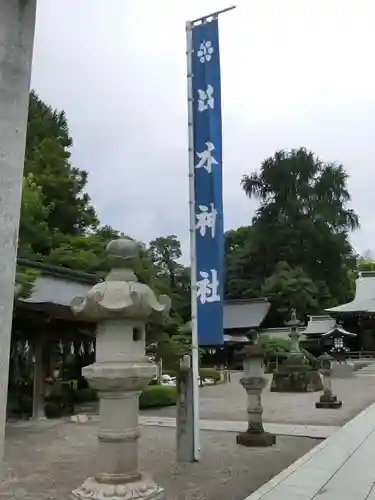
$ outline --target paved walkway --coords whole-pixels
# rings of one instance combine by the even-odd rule
[[[343,407],[339,410],[323,410],[315,409],[315,402],[319,399],[320,393],[270,393],[269,386],[263,391],[262,398],[264,410],[263,416],[264,422],[270,423],[308,425],[339,426],[343,425],[365,408],[375,401],[375,377],[358,377],[354,376],[347,379],[333,379],[333,390],[338,397],[343,400]],[[247,421],[246,404],[246,394],[239,382],[242,374],[238,372],[232,374],[232,383],[213,386],[207,386],[200,389],[200,414],[202,419],[209,420],[232,421]],[[146,416],[154,416],[175,417],[175,407],[141,412]]]
[[[319,442],[313,439],[290,437],[279,437],[275,447],[264,449],[249,449],[237,445],[235,433],[207,431],[201,433],[202,457],[199,463],[187,464],[177,464],[175,460],[175,429],[169,428],[147,426],[142,428],[142,436],[140,440],[140,458],[141,468],[151,474],[156,481],[165,488],[167,500],[242,500],[309,450]],[[6,479],[0,486],[0,500],[68,500],[71,490],[78,486],[95,471],[95,462],[97,450],[97,423],[75,424],[59,421],[25,422],[8,426],[6,446]]]
[[[375,500],[375,404],[373,404],[332,436],[321,443],[246,499],[253,500]]]

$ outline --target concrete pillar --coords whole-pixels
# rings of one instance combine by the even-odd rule
[[[264,431],[262,418],[263,410],[261,398],[262,391],[267,384],[267,380],[264,376],[263,350],[259,345],[255,344],[245,347],[242,353],[243,365],[244,372],[240,382],[246,391],[247,395],[248,428],[246,432],[241,433],[237,435],[237,444],[249,447],[264,447],[273,445],[276,441],[276,436]]]
[[[97,457],[97,469],[92,477],[86,480],[83,485],[72,492],[75,499],[108,500],[146,499],[161,500],[165,499],[163,489],[139,472],[138,461],[138,439],[140,435],[138,400],[140,393],[156,374],[156,366],[150,363],[145,354],[145,322],[162,322],[170,310],[170,299],[165,296],[157,298],[152,290],[146,285],[140,283],[132,270],[133,261],[138,258],[140,249],[136,243],[128,238],[111,241],[107,248],[110,261],[113,267],[105,281],[94,286],[84,298],[78,298],[72,301],[72,310],[77,315],[97,322],[96,349],[96,363],[83,369],[83,373],[91,386],[98,391],[100,402],[100,428],[98,433],[99,447]]]
[[[36,0],[1,0],[0,5],[0,194],[0,311],[0,462],[3,457],[6,415],[10,346],[17,246],[24,158],[33,47],[36,10]]]

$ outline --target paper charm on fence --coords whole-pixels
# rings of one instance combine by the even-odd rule
[[[212,47],[212,43],[209,41],[203,41],[200,45],[198,50],[197,55],[201,63],[205,63],[210,61],[213,53],[214,52],[214,48]]]
[[[75,354],[75,347],[73,342],[71,342],[70,350],[70,354],[73,355]]]
[[[209,278],[210,274],[204,271],[200,271],[199,275],[203,278],[197,281],[197,298],[201,304],[216,302],[220,301],[220,296],[218,292],[219,288],[219,283],[217,275],[217,270],[213,269],[211,271],[212,282]]]
[[[81,342],[79,350],[79,354],[80,356],[84,356],[85,352],[85,348],[83,342]]]
[[[218,165],[219,163],[212,155],[212,151],[216,150],[215,149],[214,145],[210,142],[206,142],[207,149],[202,152],[197,152],[196,154],[199,159],[200,159],[197,165],[195,165],[195,168],[205,168],[208,173],[212,173],[212,165]]]
[[[201,236],[204,237],[206,234],[206,229],[211,229],[211,238],[215,238],[216,223],[217,211],[215,208],[213,203],[210,203],[211,211],[209,211],[209,207],[204,205],[199,205],[200,213],[196,214],[197,221],[196,225],[196,229],[199,230]]]
[[[209,109],[214,109],[214,99],[213,95],[214,89],[212,85],[208,85],[206,90],[197,89],[198,95],[198,112],[202,112]]]
[[[64,354],[64,347],[62,341],[63,340],[60,340],[58,346],[59,353],[62,355]]]

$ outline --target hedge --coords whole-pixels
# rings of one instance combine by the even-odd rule
[[[210,378],[214,380],[216,382],[220,381],[220,372],[214,368],[201,368],[199,372],[200,377],[202,380],[205,379]],[[171,377],[175,377],[177,376],[177,372],[176,371],[168,369],[164,371],[164,373],[170,375]]]
[[[215,383],[219,381],[220,381],[220,372],[217,370],[213,368],[201,368],[199,372],[201,380],[202,379],[213,379]]]
[[[73,396],[73,400],[75,404],[80,404],[92,402],[98,400],[97,390],[96,392],[94,389],[88,387],[88,388],[75,391],[74,390]]]
[[[153,408],[161,407],[170,406],[176,405],[177,399],[177,391],[176,387],[172,386],[152,385],[148,385],[142,392],[139,399],[139,405],[140,409]]]

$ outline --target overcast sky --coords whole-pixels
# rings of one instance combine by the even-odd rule
[[[103,223],[108,224],[145,242],[160,235],[177,234],[188,252],[188,207],[185,21],[231,5],[227,0],[39,0],[32,85],[45,101],[66,111],[74,142],[73,159],[75,165],[90,172],[88,191]],[[350,175],[349,185],[353,200],[352,205],[360,215],[362,229],[351,237],[358,252],[375,247],[374,205],[375,157],[375,2],[371,0],[237,0],[237,9],[220,17],[224,158],[224,204],[226,229],[250,224],[255,204],[246,198],[240,187],[241,175],[258,168],[262,160],[279,149],[304,146],[316,152],[324,160],[344,163]]]

